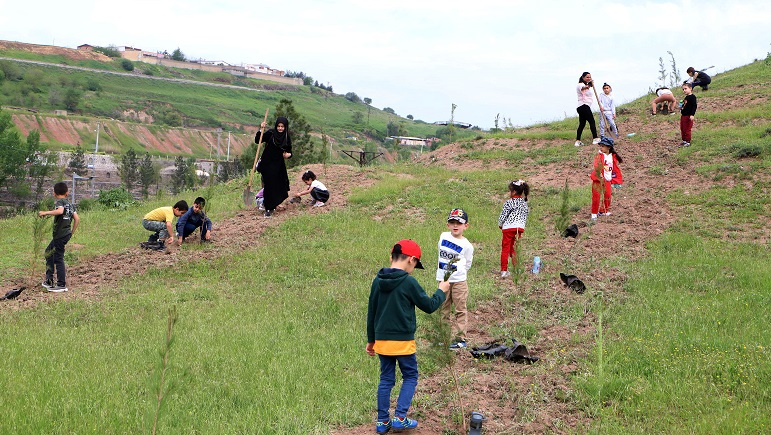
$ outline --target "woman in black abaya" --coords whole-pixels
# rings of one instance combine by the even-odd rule
[[[274,212],[276,207],[288,198],[290,186],[285,160],[292,156],[291,140],[288,129],[288,118],[278,116],[274,128],[264,132],[263,139],[265,147],[257,166],[257,171],[261,173],[264,191],[264,199],[265,217],[270,217]],[[266,128],[264,121],[260,128],[260,132]],[[259,131],[254,139],[256,143],[259,139]]]

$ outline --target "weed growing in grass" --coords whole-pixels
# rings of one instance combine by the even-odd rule
[[[457,398],[461,413],[462,432],[466,431],[465,410],[465,406],[460,393],[458,376],[456,370],[456,359],[453,351],[449,346],[452,340],[452,335],[451,326],[443,320],[441,316],[429,316],[431,327],[426,331],[427,339],[432,343],[440,345],[434,345],[427,354],[438,367],[449,367],[451,373],[453,378]]]
[[[561,202],[560,207],[559,214],[555,222],[556,229],[558,234],[562,234],[562,233],[567,227],[571,219],[570,210],[570,193],[568,181],[566,177],[565,181],[564,186],[561,192]]]
[[[166,337],[162,354],[159,376],[155,397],[156,398],[152,428],[151,433],[155,435],[157,431],[157,426],[161,411],[164,398],[171,388],[171,382],[167,387],[166,373],[169,367],[173,337],[174,327],[178,319],[176,305],[168,310],[168,315],[166,333]]]

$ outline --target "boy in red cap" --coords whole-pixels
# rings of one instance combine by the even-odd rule
[[[418,375],[415,337],[416,325],[415,306],[428,314],[437,310],[445,300],[450,287],[449,282],[441,282],[432,297],[428,296],[417,280],[410,275],[414,269],[424,269],[421,260],[421,249],[417,243],[412,240],[402,240],[393,246],[391,254],[391,266],[380,270],[372,283],[368,306],[366,352],[371,356],[378,355],[380,360],[380,380],[377,396],[378,414],[376,428],[376,433],[385,433],[391,430],[399,431],[416,428],[419,422],[406,417],[417,385]],[[398,362],[403,381],[397,401],[394,418],[390,418],[390,395],[395,382],[395,369]]]

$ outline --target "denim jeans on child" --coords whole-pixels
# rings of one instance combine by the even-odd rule
[[[46,259],[46,280],[52,283],[55,271],[56,273],[56,284],[60,286],[66,286],[66,272],[64,259],[65,247],[73,234],[68,234],[66,236],[52,240],[49,244],[45,251]]]
[[[403,380],[397,401],[394,417],[405,418],[408,411],[417,386],[418,376],[418,368],[416,354],[411,355],[393,356],[379,355],[381,372],[377,396],[378,416],[378,421],[383,421],[390,420],[390,399],[391,391],[395,384],[396,379],[395,374],[395,370],[397,361],[401,372]]]

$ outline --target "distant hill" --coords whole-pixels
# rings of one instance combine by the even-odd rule
[[[437,135],[437,126],[401,117],[313,86],[297,86],[239,77],[229,74],[175,68],[111,58],[100,53],[58,47],[0,41],[0,82],[3,86],[0,102],[4,109],[12,112],[14,120],[22,131],[41,130],[41,139],[48,148],[68,150],[79,144],[95,144],[97,120],[106,128],[100,138],[100,152],[120,153],[130,148],[141,148],[158,155],[173,154],[207,158],[217,141],[217,131],[221,128],[220,143],[230,133],[231,153],[239,153],[249,144],[265,109],[273,109],[281,98],[290,99],[299,113],[305,117],[318,136],[322,130],[336,147],[377,149],[389,134],[387,125],[400,126],[399,135],[429,137]]]

